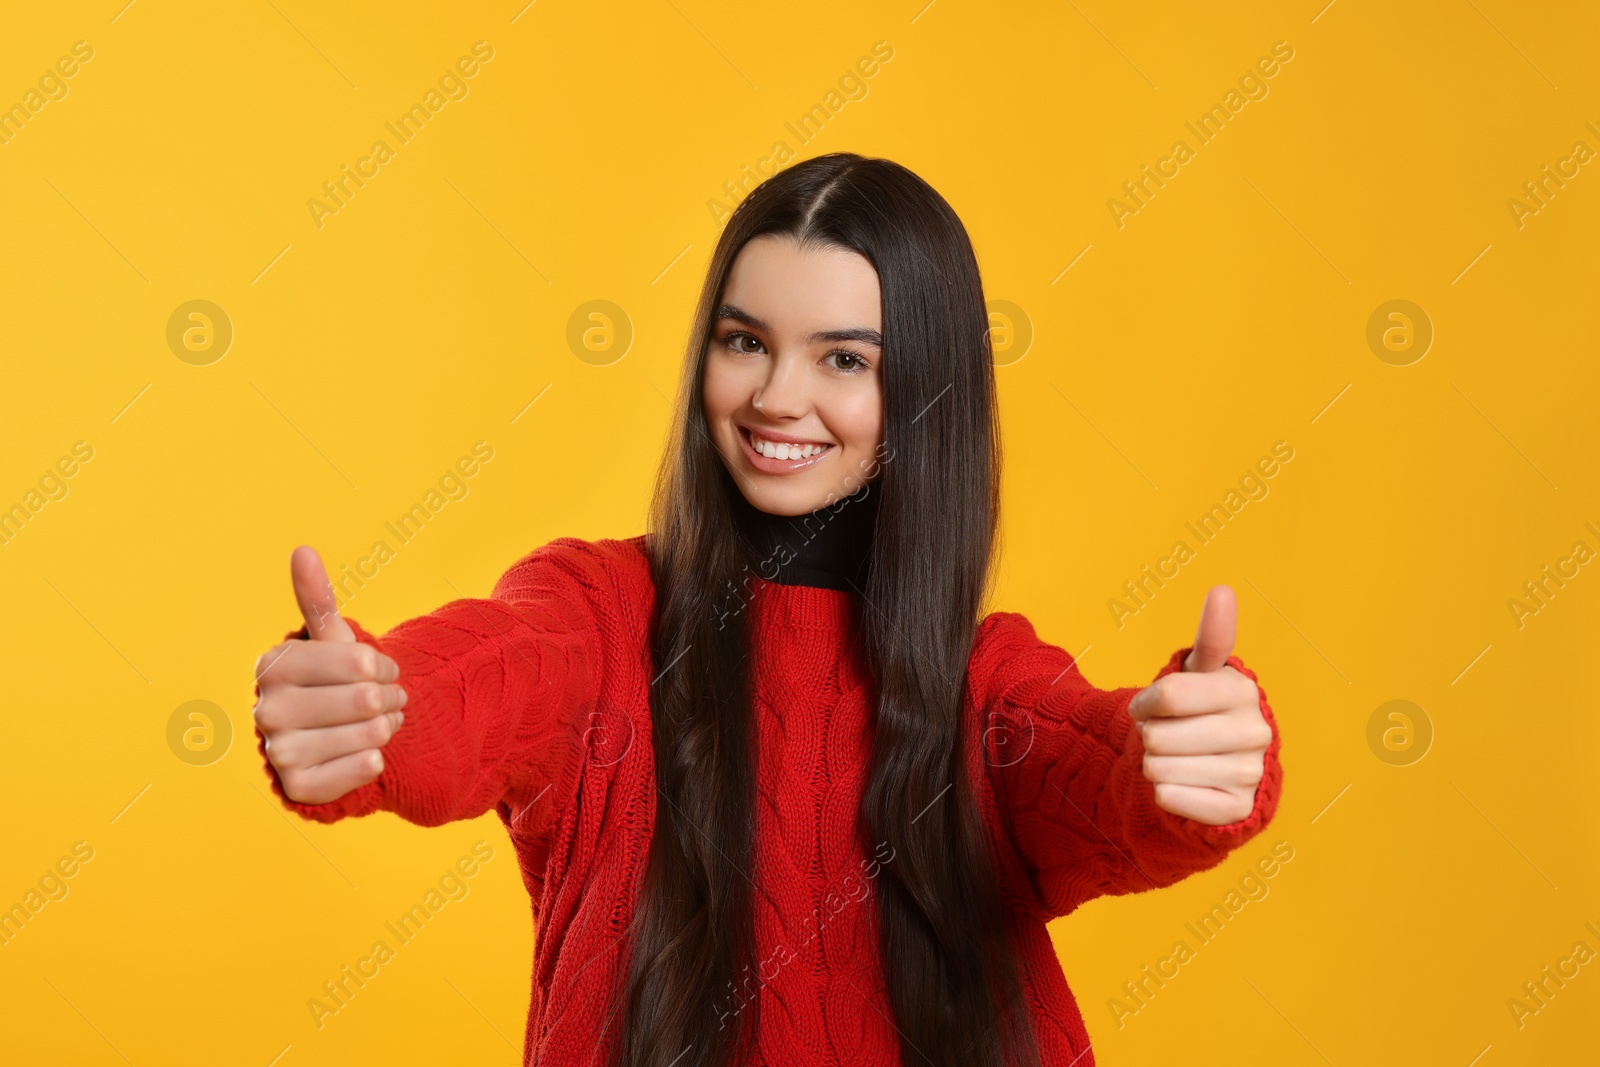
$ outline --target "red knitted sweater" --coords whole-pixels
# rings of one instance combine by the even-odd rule
[[[324,805],[288,801],[257,733],[257,745],[274,791],[288,808],[321,823],[385,810],[424,827],[498,812],[513,845],[536,912],[531,1004],[525,1030],[524,1063],[556,1067],[602,1062],[604,1013],[612,990],[626,979],[629,943],[622,937],[644,873],[656,802],[648,686],[655,671],[647,638],[654,593],[640,536],[625,540],[560,538],[526,556],[507,571],[487,599],[459,599],[375,637],[347,618],[357,637],[397,660],[409,698],[404,726],[387,744],[380,778]],[[1065,650],[1041,640],[1022,614],[988,614],[977,630],[966,679],[969,770],[989,834],[1044,1065],[1093,1067],[1088,1034],[1047,932],[1046,922],[1101,894],[1125,894],[1166,886],[1214,866],[1263,829],[1276,811],[1281,785],[1278,727],[1259,684],[1260,710],[1274,732],[1251,814],[1237,823],[1213,827],[1160,809],[1142,772],[1142,738],[1124,709],[1139,686],[1103,691],[1089,685]],[[887,845],[868,856],[855,831],[871,741],[871,705],[855,627],[854,592],[757,581],[749,604],[760,767],[755,860],[757,958],[787,961],[742,994],[759,996],[758,1063],[887,1067],[901,1062],[873,929],[876,872],[895,858]],[[1155,676],[1181,670],[1184,647]],[[1228,663],[1256,680],[1236,656]]]

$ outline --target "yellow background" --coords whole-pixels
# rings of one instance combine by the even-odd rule
[[[251,732],[252,662],[298,621],[286,569],[291,548],[312,543],[334,571],[357,559],[479,439],[495,457],[346,607],[377,633],[458,596],[482,596],[511,562],[551,538],[635,535],[669,417],[691,306],[718,229],[707,202],[784,140],[802,157],[843,148],[903,162],[940,189],[971,230],[991,297],[1024,309],[1032,348],[999,369],[1006,451],[1003,579],[995,607],[1024,612],[1102,687],[1143,684],[1192,633],[1205,589],[1226,581],[1240,594],[1240,652],[1282,720],[1285,791],[1276,822],[1219,868],[1159,893],[1096,901],[1051,927],[1102,1062],[1576,1064],[1600,1007],[1600,963],[1591,962],[1519,1029],[1506,1002],[1600,924],[1593,657],[1600,579],[1592,562],[1519,628],[1507,602],[1600,525],[1593,266],[1600,184],[1592,162],[1519,229],[1506,202],[1600,125],[1595,10],[1579,3],[1168,5],[825,2],[774,6],[706,0],[408,5],[109,1],[13,6],[0,37],[0,104],[17,101],[80,39],[95,54],[0,152],[4,400],[0,503],[9,508],[79,439],[95,454],[0,553],[8,691],[0,741],[0,906],[16,902],[80,839],[95,855],[0,955],[7,1060],[109,1064],[519,1063],[532,935],[526,895],[495,817],[426,831],[387,815],[330,827],[298,822],[271,803]],[[471,886],[319,1032],[304,1005],[480,838],[496,849]],[[1281,439],[1295,457],[1143,610],[1118,627],[1106,604]],[[1107,1005],[1280,839],[1295,857],[1146,1007],[1119,1027]],[[480,39],[495,57],[321,229],[305,206]],[[1121,229],[1106,202],[1160,157],[1280,39],[1295,57]],[[603,367],[577,358],[565,339],[572,310],[598,298],[623,307],[636,333],[626,356]],[[1420,362],[1393,367],[1366,345],[1367,318],[1393,298],[1424,308],[1436,337]],[[193,367],[167,347],[168,317],[195,298],[224,308],[236,335],[222,360]],[[1419,763],[1389,766],[1366,743],[1368,718],[1394,698],[1423,708],[1435,738]],[[233,744],[210,766],[184,764],[167,745],[168,719],[191,699],[225,708]],[[784,125],[818,104],[879,40],[894,54],[805,146]]]

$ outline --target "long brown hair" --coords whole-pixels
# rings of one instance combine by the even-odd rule
[[[655,487],[647,546],[657,596],[650,641],[658,674],[650,693],[658,791],[654,833],[634,927],[632,953],[612,1063],[633,1067],[720,1067],[747,1059],[758,1010],[737,1012],[730,1026],[717,1010],[754,957],[752,896],[755,740],[750,701],[748,613],[731,610],[758,564],[736,525],[732,495],[739,493],[708,433],[701,390],[707,349],[731,264],[748,240],[768,233],[859,253],[876,268],[881,286],[885,458],[869,491],[881,494],[859,621],[876,695],[875,742],[857,829],[866,851],[885,841],[895,850],[875,880],[880,952],[905,1064],[1036,1065],[1038,1057],[987,838],[968,780],[961,714],[967,664],[989,582],[998,519],[1000,451],[988,320],[976,258],[963,225],[941,195],[908,169],[887,160],[836,152],[795,165],[759,185],[730,216],[712,258],[695,314],[672,431]]]

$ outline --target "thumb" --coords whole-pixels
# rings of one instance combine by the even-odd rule
[[[340,617],[332,589],[322,562],[315,550],[302,544],[293,551],[290,563],[291,575],[296,599],[312,640],[353,642],[357,640],[349,625]]]
[[[1190,672],[1214,671],[1224,666],[1233,649],[1236,633],[1237,605],[1235,592],[1228,585],[1217,585],[1210,590],[1204,603],[1192,651],[1186,658],[1183,669]]]

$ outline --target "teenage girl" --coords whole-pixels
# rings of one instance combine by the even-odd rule
[[[1175,651],[1149,686],[1098,690],[1019,613],[979,613],[991,587],[1000,467],[993,363],[979,269],[963,224],[930,185],[896,163],[840,152],[800,163],[764,182],[729,217],[704,282],[647,533],[627,539],[557,538],[516,562],[485,599],[459,599],[376,637],[338,613],[322,563],[308,546],[291,555],[292,584],[306,625],[257,660],[255,723],[271,786],[288,808],[323,823],[384,810],[426,827],[496,812],[506,828],[535,908],[535,945],[524,1063],[566,1065],[1093,1065],[1089,1038],[1045,926],[1093,897],[1163,887],[1218,864],[1271,820],[1282,788],[1277,724],[1254,675],[1232,652],[1237,604],[1227,585],[1209,591],[1194,645]]]

